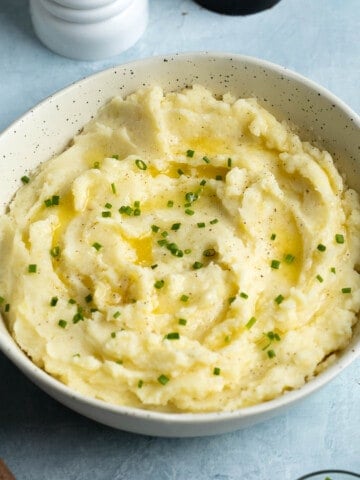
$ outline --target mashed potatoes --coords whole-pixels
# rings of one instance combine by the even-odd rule
[[[7,214],[0,218],[0,307],[13,337],[35,363],[78,392],[115,404],[173,412],[198,412],[230,410],[269,400],[304,384],[349,343],[360,306],[360,209],[357,193],[345,188],[329,154],[305,143],[252,99],[235,99],[227,93],[220,101],[200,85],[180,92],[164,95],[159,87],[140,90],[125,99],[113,98],[64,153],[42,165],[34,175],[23,177],[24,186],[18,191]]]

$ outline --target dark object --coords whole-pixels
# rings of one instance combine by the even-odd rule
[[[270,8],[279,2],[281,0],[194,0],[199,4],[208,9],[220,13],[231,15],[245,15],[255,13]]]
[[[0,480],[16,480],[6,465],[3,460],[0,459]]]

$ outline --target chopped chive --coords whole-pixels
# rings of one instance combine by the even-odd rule
[[[171,230],[172,230],[176,231],[180,229],[181,223],[175,223],[171,226]]]
[[[284,299],[283,295],[279,294],[274,300],[279,306],[283,301]]]
[[[197,261],[195,262],[194,262],[193,266],[192,264],[193,269],[199,269],[203,267],[203,263]]]
[[[124,214],[131,216],[132,215],[134,211],[132,207],[128,206],[121,206],[119,209],[119,213]]]
[[[153,225],[152,224],[151,229],[154,233],[157,233],[159,230],[161,228],[155,225]]]
[[[58,246],[56,246],[51,249],[50,250],[50,255],[55,258],[59,256],[60,254],[60,247]]]
[[[158,264],[153,264],[152,266],[151,264],[151,269],[153,269],[153,270],[158,267]]]
[[[35,264],[32,264],[28,265],[28,272],[31,273],[36,273],[37,269],[37,265]]]
[[[210,161],[207,156],[205,156],[201,159],[206,163],[209,164],[210,162]]]
[[[233,159],[229,158],[227,160],[227,165],[230,169],[232,166],[232,160]]]
[[[140,216],[141,214],[141,210],[139,208],[135,208],[133,213],[135,217],[136,216]]]
[[[101,162],[98,161],[94,162],[93,167],[95,169],[99,169],[100,167],[100,163]]]
[[[89,312],[94,313],[98,311],[98,309],[94,307],[89,310],[91,311]]]
[[[59,205],[59,203],[60,197],[57,195],[53,195],[52,198],[51,203],[52,201],[52,205],[57,205],[55,206]]]
[[[248,329],[249,329],[255,324],[256,320],[256,318],[255,317],[251,317],[247,323],[246,323],[245,327]]]
[[[4,303],[5,300],[3,296],[2,298],[0,295],[0,305]]]
[[[177,172],[179,175],[183,175],[184,173],[184,171],[183,170],[179,168],[177,171]]]
[[[193,151],[195,150],[191,150],[189,148],[186,152],[186,156],[191,158],[193,157],[195,152]]]
[[[110,203],[106,203],[104,207],[108,209],[111,209],[112,208],[112,204]]]
[[[75,315],[74,315],[72,320],[74,324],[78,323],[80,320],[84,320],[84,318],[81,312],[78,311]]]
[[[274,358],[276,355],[275,351],[271,349],[267,351],[267,354],[270,359]]]
[[[326,250],[326,246],[322,244],[318,244],[317,249],[322,252],[324,252]]]
[[[184,254],[184,253],[183,251],[179,249],[175,254],[176,257],[182,258]]]
[[[344,236],[341,234],[336,234],[335,237],[336,243],[341,244],[343,244],[345,240],[344,241]]]
[[[185,295],[184,293],[180,298],[180,301],[185,302],[187,302],[189,300],[189,296]]]
[[[161,234],[162,237],[165,238],[169,235],[167,231],[163,231]]]
[[[114,194],[116,194],[116,187],[115,183],[111,183],[111,189]]]
[[[111,332],[111,338],[115,338],[116,336],[116,332]]]
[[[160,239],[162,240],[158,240],[157,242],[159,246],[164,246],[168,244],[166,243],[168,243],[166,239]]]
[[[231,305],[236,299],[236,298],[234,295],[233,297],[229,297],[228,299],[228,303]]]
[[[70,304],[76,304],[76,300],[71,298],[68,300],[69,305]]]
[[[248,298],[248,294],[244,293],[246,292],[241,292],[240,295],[241,298],[246,299]]]
[[[143,171],[147,169],[147,166],[145,162],[140,159],[136,159],[135,162],[136,166],[141,170],[143,170]]]
[[[95,241],[92,245],[92,247],[96,249],[98,252],[102,247],[102,245],[100,243],[96,242]]]
[[[185,249],[184,252],[186,254],[190,254],[192,250],[190,249]]]
[[[122,365],[123,364],[123,360],[118,359],[117,361],[116,359],[116,363],[119,365]]]
[[[187,324],[187,320],[183,318],[181,318],[178,320],[178,324],[184,326]]]
[[[295,256],[291,254],[286,254],[284,257],[284,261],[288,264],[294,263],[292,262],[295,260]]]
[[[118,317],[122,314],[121,313],[120,311],[116,311],[113,315],[114,320],[115,319],[120,318]]]
[[[113,154],[111,158],[118,160],[119,160],[119,155],[117,154]]]
[[[199,222],[198,224],[197,222],[197,227],[200,228],[205,228],[205,223],[203,222]]]
[[[66,321],[62,319],[61,318],[58,322],[58,326],[62,328],[65,328],[67,325],[67,321]]]
[[[165,375],[163,374],[159,376],[158,379],[157,379],[160,384],[165,385],[169,382],[169,378]]]
[[[218,223],[219,220],[216,218],[214,218],[214,219],[210,221],[211,226],[212,225]]]
[[[213,375],[217,375],[216,376],[220,375],[221,371],[222,370],[218,367],[214,367],[213,371]]]
[[[216,175],[215,178],[218,182],[219,181],[223,180],[223,179],[222,175]]]
[[[336,268],[335,267],[331,267],[330,270],[333,274],[336,274]]]
[[[228,335],[226,335],[224,339],[225,342],[228,343],[230,342],[230,336]]]
[[[324,280],[322,276],[318,274],[316,277],[316,278],[321,284]]]
[[[274,233],[272,233],[270,237],[270,238],[272,241],[276,239],[276,234]]]
[[[171,200],[168,200],[167,205],[168,208],[172,208],[174,204],[175,203]]]
[[[180,334],[177,332],[170,332],[172,333],[168,333],[165,337],[166,339],[171,340],[175,340],[180,339]]]
[[[23,176],[22,175],[21,180],[24,184],[26,184],[30,182],[30,178],[27,176]]]
[[[271,264],[271,268],[275,269],[279,269],[280,267],[280,261],[276,260],[272,260]]]
[[[88,303],[92,302],[93,298],[92,294],[88,294],[84,299],[85,299],[86,303]]]
[[[10,304],[6,304],[4,310],[7,314],[10,310]]]
[[[157,289],[159,289],[163,288],[164,284],[165,286],[165,281],[163,280],[159,280],[154,283],[154,287]]]
[[[280,336],[276,333],[272,331],[268,331],[270,332],[265,333],[265,335],[268,339],[272,341],[274,340],[279,341],[281,340]]]
[[[140,201],[134,201],[134,207],[136,208],[140,208]]]
[[[46,199],[44,202],[44,203],[47,208],[52,206],[52,202],[51,199]]]
[[[142,388],[143,384],[143,380],[140,379],[138,382],[137,386],[140,390]]]
[[[216,255],[216,253],[215,249],[211,248],[207,249],[203,251],[203,256],[207,257],[211,257]]]
[[[109,211],[103,211],[102,213],[102,217],[106,218],[111,217],[111,212]]]
[[[196,193],[191,192],[187,192],[185,195],[185,199],[186,201],[191,203],[197,200],[198,198],[198,194]]]
[[[190,215],[190,216],[194,215],[195,212],[192,210],[188,208],[186,209],[185,210],[185,214]]]
[[[58,297],[55,296],[51,298],[50,302],[50,306],[54,307],[55,306],[57,305],[58,301]]]
[[[347,294],[351,293],[352,290],[351,287],[345,287],[341,289],[341,292],[345,294]]]

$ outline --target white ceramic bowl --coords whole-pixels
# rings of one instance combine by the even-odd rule
[[[174,90],[199,82],[218,94],[228,90],[240,97],[256,96],[264,106],[279,118],[289,120],[300,128],[301,137],[318,143],[332,153],[341,172],[347,176],[349,186],[360,192],[360,174],[359,147],[360,118],[340,100],[323,88],[304,78],[281,67],[254,58],[220,53],[210,54],[197,53],[153,58],[115,67],[92,76],[74,84],[42,102],[12,125],[0,137],[0,212],[4,210],[21,182],[21,176],[64,148],[72,137],[108,99],[119,94],[125,95],[144,85],[160,84],[165,90]],[[76,393],[35,366],[19,348],[9,334],[4,324],[0,320],[0,348],[34,383],[65,405],[80,413],[93,419],[116,428],[149,435],[172,436],[197,436],[217,434],[242,428],[271,417],[323,386],[360,355],[360,324],[356,330],[350,345],[341,353],[336,363],[298,390],[287,393],[276,399],[265,403],[231,412],[199,414],[168,414],[115,406]]]

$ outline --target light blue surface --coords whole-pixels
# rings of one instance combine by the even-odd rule
[[[188,439],[166,439],[143,437],[110,429],[83,418],[62,406],[40,391],[27,380],[0,354],[0,457],[4,459],[19,480],[141,479],[258,480],[295,480],[301,475],[318,469],[341,468],[360,472],[360,359],[329,385],[284,414],[262,424],[237,432],[216,437]],[[248,17],[228,17],[208,12],[189,0],[150,0],[150,22],[146,33],[136,45],[120,56],[101,62],[78,62],[55,55],[40,44],[32,32],[26,0],[0,0],[0,131],[21,114],[48,95],[82,77],[116,64],[163,53],[204,50],[225,51],[257,56],[283,65],[307,76],[331,90],[359,113],[360,109],[360,0],[282,0],[274,9]]]

